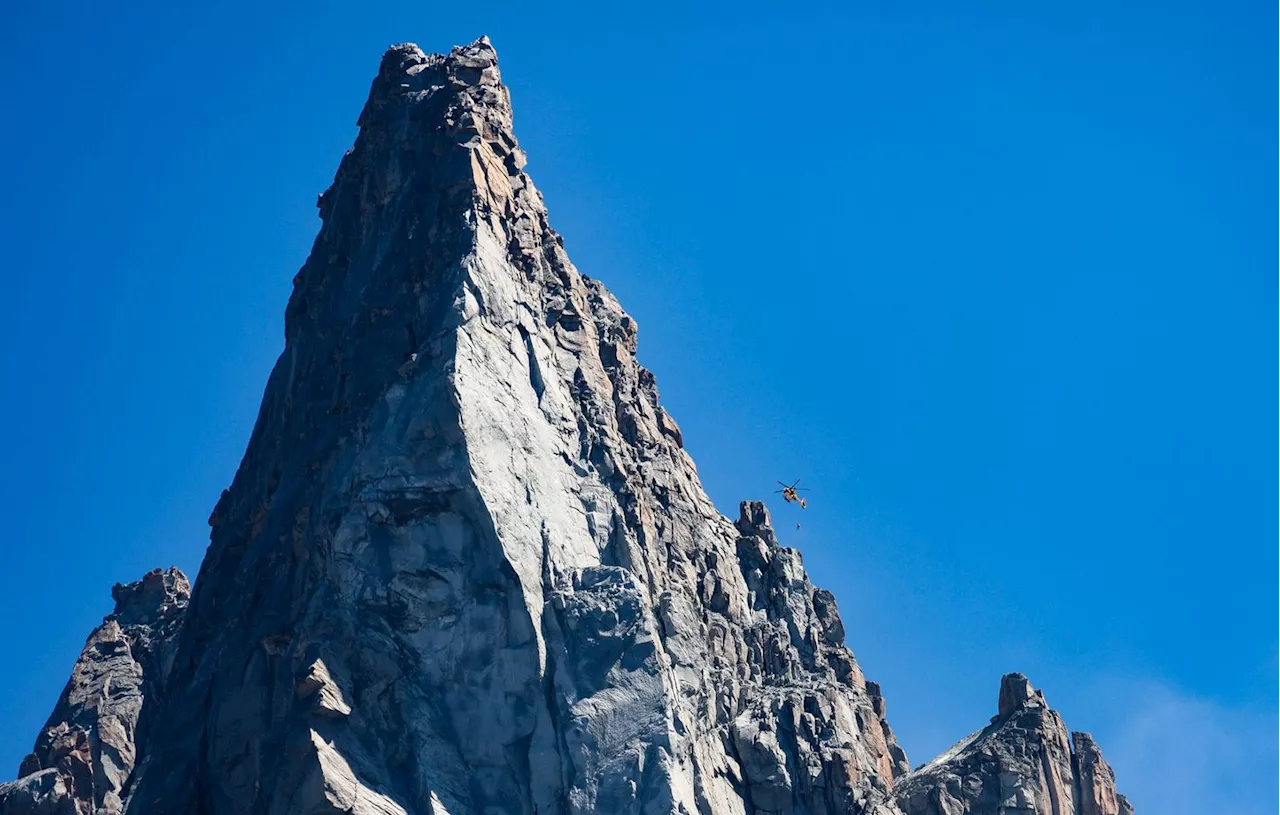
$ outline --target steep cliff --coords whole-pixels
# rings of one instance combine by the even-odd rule
[[[572,266],[526,173],[492,46],[484,39],[439,56],[402,44],[387,51],[359,121],[360,134],[318,204],[323,225],[285,311],[285,348],[273,370],[242,465],[210,516],[211,540],[173,659],[140,671],[144,684],[157,677],[126,746],[137,754],[102,787],[83,787],[72,769],[41,770],[15,783],[23,789],[62,784],[78,809],[0,807],[0,812],[127,812],[133,815],[372,814],[898,815],[894,784],[909,779],[897,800],[913,808],[933,769],[912,774],[885,717],[885,699],[852,658],[832,595],[811,585],[797,552],[779,545],[763,504],[743,502],[736,523],[721,516],[704,493],[677,424],[660,403],[653,376],[636,362],[637,326],[607,290]],[[1089,778],[1105,806],[1109,770],[1097,754],[1063,749],[1055,779]],[[36,769],[63,759],[38,753]]]
[[[894,794],[905,815],[1133,815],[1133,809],[1123,795],[1116,794],[1113,772],[1088,733],[1068,733],[1059,714],[1048,707],[1041,692],[1033,689],[1025,676],[1011,673],[1002,679],[998,701],[998,712],[987,727],[964,740],[928,764],[900,780]]]
[[[661,406],[652,375],[635,362],[636,325],[602,285],[581,275],[569,261],[524,167],[492,47],[485,39],[438,57],[406,44],[387,51],[359,122],[361,134],[318,203],[323,225],[286,310],[286,346],[271,376],[242,467],[212,514],[212,542],[196,584],[164,719],[149,748],[165,758],[164,772],[144,772],[131,802],[132,812],[634,813],[870,810],[908,766],[844,640],[831,596],[812,589],[795,552],[778,547],[761,505],[748,505],[737,527],[717,513],[700,486],[677,425]]]
[[[140,758],[159,701],[165,697],[166,682],[190,594],[189,582],[180,570],[149,572],[141,581],[113,587],[115,609],[88,638],[68,682],[35,745],[18,770],[19,780],[0,786],[0,813],[7,815],[114,815],[121,812],[132,774]]]

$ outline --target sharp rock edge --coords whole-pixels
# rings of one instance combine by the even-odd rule
[[[484,38],[440,56],[399,44],[386,52],[359,121],[360,134],[318,204],[323,225],[286,309],[286,346],[272,373],[243,463],[211,515],[211,542],[189,606],[181,573],[165,572],[162,611],[127,623],[118,610],[92,637],[20,780],[0,787],[0,813],[472,815],[682,815],[1020,813],[1118,815],[1110,771],[1088,736],[1076,735],[1072,753],[1056,716],[1031,697],[1001,701],[1002,721],[913,774],[885,718],[885,701],[844,645],[844,630],[831,593],[812,587],[797,552],[779,545],[763,504],[745,502],[735,524],[719,515],[703,491],[677,425],[660,404],[653,376],[635,361],[637,326],[605,288],[573,267],[527,174],[492,45]]]

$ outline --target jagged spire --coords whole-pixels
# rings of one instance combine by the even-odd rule
[[[90,635],[74,667],[71,676],[32,751],[23,759],[15,782],[0,785],[0,815],[43,815],[47,813],[88,813],[110,815],[121,813],[132,773],[145,756],[145,738],[166,692],[167,678],[190,593],[189,581],[178,568],[152,570],[139,581],[113,586],[114,611]]]
[[[1002,677],[999,694],[997,719],[1006,719],[1026,704],[1033,703],[1038,699],[1042,702],[1044,698],[1031,685],[1027,677],[1020,673],[1010,673]]]
[[[885,718],[886,699],[856,664],[833,595],[811,585],[798,553],[781,544],[762,503],[745,502],[736,525],[720,515],[704,493],[678,427],[661,403],[654,377],[635,360],[639,329],[605,286],[578,273],[552,227],[511,129],[511,101],[490,42],[484,38],[440,56],[399,44],[385,53],[359,120],[359,136],[318,203],[322,226],[285,311],[285,349],[273,369],[242,465],[210,516],[211,542],[188,606],[183,577],[156,573],[116,592],[120,615],[169,621],[160,628],[133,626],[160,656],[139,662],[146,705],[135,736],[112,745],[146,758],[111,782],[130,815],[353,813],[724,815],[757,812],[923,815],[909,786],[894,794],[909,765]],[[1008,718],[972,744],[998,752],[1005,732],[1031,732],[1059,782],[1072,777],[1069,745],[1055,713],[1029,702],[1029,683],[1009,679],[998,706]],[[47,811],[67,795],[41,787],[63,771],[39,770],[9,789],[35,790]],[[1103,776],[1090,752],[1080,775]],[[186,608],[177,655],[169,645]],[[906,776],[926,788],[932,774]]]
[[[1033,688],[1026,675],[1011,672],[1001,679],[997,712],[989,725],[899,781],[894,795],[904,815],[1000,815],[1011,810],[1039,815],[1134,815],[1125,797],[1115,794],[1114,775],[1088,734],[1068,734],[1059,714],[1048,707],[1042,692]]]
[[[552,228],[512,131],[510,98],[487,38],[438,56],[401,44],[385,53],[359,120],[360,134],[319,203],[323,226],[287,306],[285,350],[272,373],[245,460],[212,516],[213,531],[174,672],[175,691],[153,749],[166,756],[165,771],[143,773],[129,806],[152,815],[184,812],[315,811],[370,800],[387,812],[569,812],[724,813],[781,805],[846,813],[887,805],[888,791],[907,763],[845,642],[834,598],[810,585],[796,552],[780,547],[761,507],[746,514],[759,522],[735,528],[709,501],[651,376],[635,359],[638,328],[605,287],[577,272]]]

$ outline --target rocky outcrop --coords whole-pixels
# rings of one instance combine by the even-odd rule
[[[0,786],[0,813],[7,815],[112,815],[122,812],[130,781],[160,700],[165,696],[166,682],[190,595],[188,579],[176,568],[148,573],[141,581],[113,587],[115,609],[90,636],[75,665],[69,681],[31,752],[21,763],[17,780]]]
[[[1077,815],[1133,815],[1134,810],[1124,795],[1116,792],[1114,771],[1102,756],[1100,749],[1090,734],[1082,732],[1071,732],[1074,785],[1073,790],[1075,795]]]
[[[134,685],[75,677],[19,786],[25,803],[0,805],[0,814],[126,812],[132,815],[588,815],[895,815],[938,812],[1053,812],[1088,793],[1102,814],[1114,799],[1109,770],[1093,748],[1073,752],[1027,684],[1008,679],[998,723],[915,774],[887,722],[885,698],[854,661],[833,595],[810,584],[798,552],[780,545],[763,504],[743,502],[736,523],[721,516],[703,491],[679,427],[660,402],[654,377],[636,361],[637,326],[603,285],[574,268],[524,167],[493,48],[485,39],[438,56],[402,44],[387,51],[359,120],[360,134],[318,204],[322,227],[285,311],[285,340],[240,469],[210,516],[211,541],[187,611],[139,640],[122,616],[82,658],[86,675],[118,674]],[[77,688],[99,686],[92,714]],[[113,713],[123,686],[132,714]],[[124,641],[132,657],[108,668]]]
[[[998,701],[998,712],[987,727],[965,739],[938,758],[901,779],[894,793],[904,815],[1132,815],[1133,810],[1125,798],[1115,792],[1114,775],[1091,737],[1085,733],[1068,733],[1058,713],[1048,708],[1042,692],[1033,689],[1026,676],[1011,673],[1002,679]]]
[[[701,487],[676,423],[661,405],[653,376],[635,360],[637,327],[604,286],[574,269],[527,174],[492,46],[484,40],[439,56],[405,44],[388,50],[359,121],[360,135],[318,204],[323,225],[286,310],[284,351],[271,375],[244,462],[211,516],[212,536],[174,669],[174,692],[150,747],[165,769],[141,776],[129,811],[163,813],[715,813],[876,811],[907,764],[885,721],[883,699],[865,680],[848,649],[833,598],[809,584],[797,553],[778,545],[762,505],[747,504],[737,526],[719,515]]]

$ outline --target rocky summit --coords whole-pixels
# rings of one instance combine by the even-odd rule
[[[34,749],[20,764],[18,781],[0,785],[0,813],[7,815],[115,815],[122,812],[130,784],[145,753],[160,701],[166,698],[166,685],[190,597],[189,580],[178,569],[156,570],[134,583],[114,586],[115,610],[92,632],[50,717],[37,738]]]
[[[1048,708],[1042,693],[1033,689],[1026,676],[1014,673],[1002,678],[998,700],[998,711],[987,727],[963,740],[942,755],[903,778],[895,786],[895,798],[905,815],[1133,815],[1134,811],[1123,795],[1116,794],[1114,776],[1089,733],[1068,733],[1059,714]]]
[[[745,501],[735,522],[720,515],[707,497],[650,372],[636,362],[637,326],[606,288],[573,267],[527,174],[493,47],[483,39],[440,56],[399,44],[386,52],[358,122],[360,134],[318,204],[322,227],[286,306],[284,351],[273,369],[243,463],[211,515],[211,542],[190,599],[181,572],[155,572],[115,591],[117,610],[91,635],[62,697],[15,781],[0,787],[0,813],[175,815],[571,815],[834,815],[1109,814],[1131,813],[1092,739],[1067,732],[1023,677],[1005,677],[993,723],[914,773],[894,736],[879,686],[866,680],[850,650],[833,595],[812,585],[797,551],[779,545],[764,505]]]

